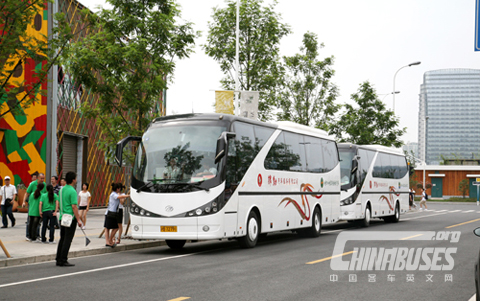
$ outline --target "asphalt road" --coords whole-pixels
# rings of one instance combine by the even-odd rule
[[[183,250],[175,251],[161,247],[71,259],[76,267],[56,267],[54,262],[4,268],[0,269],[0,300],[44,300],[53,298],[57,300],[216,300],[469,300],[475,293],[473,270],[480,246],[480,239],[473,235],[472,230],[480,225],[480,207],[472,205],[429,204],[432,211],[404,214],[398,224],[390,224],[374,220],[369,228],[359,228],[345,222],[324,228],[321,236],[313,239],[301,238],[288,232],[269,235],[253,249],[240,249],[235,241],[212,241],[187,244]],[[355,270],[341,271],[333,270],[331,256],[339,233],[360,237],[366,230],[371,237],[368,241],[348,241],[343,251],[345,255],[336,257],[348,262],[354,255],[351,251],[357,250],[358,258],[362,248],[395,250],[402,248],[420,253],[427,248],[440,252],[437,259],[431,252],[419,262],[429,269],[414,268],[408,271],[402,268],[401,259],[399,271],[394,269],[395,261],[378,270]],[[401,239],[389,240],[380,240],[384,233],[393,237],[400,235]],[[436,261],[437,265],[426,265],[424,259]],[[434,231],[435,240],[430,238],[425,231]],[[442,254],[450,249],[450,259]],[[442,266],[448,270],[430,270]],[[406,234],[397,231],[411,231]]]

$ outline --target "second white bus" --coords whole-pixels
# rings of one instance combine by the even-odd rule
[[[401,150],[377,145],[357,145],[349,143],[339,143],[338,145],[341,162],[341,220],[355,221],[368,228],[371,218],[381,218],[388,222],[398,222],[401,214],[408,211],[409,176],[408,167],[405,156]]]

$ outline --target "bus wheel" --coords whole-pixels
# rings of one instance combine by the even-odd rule
[[[400,219],[400,213],[398,201],[395,207],[395,210],[394,215],[386,217],[384,220],[386,221],[384,222],[397,223]]]
[[[166,240],[166,243],[171,249],[176,250],[182,249],[186,242],[186,240]]]
[[[367,204],[367,206],[365,210],[365,218],[359,222],[360,226],[364,227],[368,227],[370,223],[371,217],[371,213],[370,208]]]
[[[242,237],[239,238],[239,243],[242,248],[253,248],[256,244],[258,240],[260,232],[260,226],[257,215],[254,211],[251,211],[248,217],[246,231],[246,236]]]
[[[321,227],[322,219],[321,212],[319,208],[320,207],[316,207],[313,214],[312,226],[309,228],[305,229],[305,234],[309,237],[317,237],[320,235],[321,231]]]

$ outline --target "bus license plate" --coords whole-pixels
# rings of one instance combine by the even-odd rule
[[[161,226],[161,232],[177,232],[177,226]]]

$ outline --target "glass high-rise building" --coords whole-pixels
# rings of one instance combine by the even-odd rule
[[[470,69],[444,69],[425,72],[420,91],[418,130],[418,145],[419,157],[423,160],[425,156],[425,140],[426,142],[426,164],[439,164],[443,157],[450,159],[480,159],[480,70]]]

